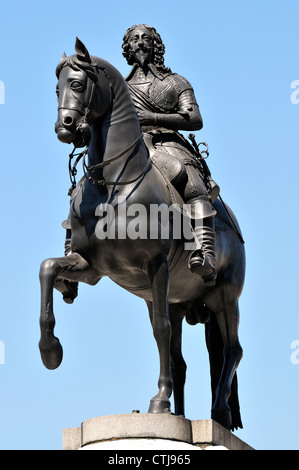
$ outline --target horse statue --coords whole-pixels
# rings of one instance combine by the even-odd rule
[[[150,206],[173,205],[174,199],[179,206],[182,202],[180,196],[152,162],[143,138],[137,114],[126,83],[119,71],[106,61],[91,55],[77,37],[75,48],[76,54],[67,57],[65,53],[56,69],[58,80],[58,117],[55,128],[59,140],[65,143],[72,143],[76,148],[88,146],[88,151],[83,152],[87,159],[84,163],[85,175],[73,193],[70,206],[69,220],[71,229],[71,251],[67,256],[45,259],[40,266],[41,302],[40,326],[41,334],[39,346],[43,364],[49,369],[55,369],[61,364],[63,353],[62,346],[54,333],[53,290],[58,282],[83,282],[94,286],[106,275],[117,284],[146,301],[159,354],[160,364],[157,394],[151,399],[148,412],[153,413],[170,412],[170,395],[174,393],[175,414],[184,416],[184,389],[186,366],[181,350],[182,321],[185,317],[190,324],[205,323],[207,345],[210,361],[212,400],[211,418],[232,431],[242,426],[238,396],[236,370],[243,354],[238,335],[239,314],[238,302],[243,286],[245,270],[245,254],[237,220],[229,207],[217,199],[214,204],[216,211],[217,280],[215,286],[206,286],[201,277],[188,268],[188,253],[183,239],[173,237],[173,220],[171,216],[169,237],[150,237]],[[137,205],[146,209],[147,234],[143,237],[130,237],[127,230],[134,219]],[[104,212],[99,209],[109,205],[114,211],[115,237],[99,236],[98,223],[104,220]],[[160,235],[163,229],[161,220],[156,218]],[[126,204],[126,216],[122,208]]]

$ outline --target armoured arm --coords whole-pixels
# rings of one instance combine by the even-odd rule
[[[188,130],[193,131],[202,129],[203,125],[202,117],[197,104],[193,104],[193,105],[180,111],[179,109],[175,112],[167,114],[165,113],[156,113],[149,111],[137,106],[137,111],[141,126],[153,126],[164,127],[169,129],[178,130]]]
[[[174,114],[168,114],[156,113],[154,117],[155,121],[156,121],[155,125],[172,129],[177,130],[188,130],[193,131],[202,129],[203,125],[203,121],[197,104],[193,104],[191,108],[191,106],[181,111],[179,110]]]
[[[163,127],[175,130],[200,130],[203,126],[203,121],[192,87],[188,81],[182,77],[175,75],[173,80],[173,84],[178,93],[178,100],[172,110],[154,113],[137,107],[137,110],[141,125]]]

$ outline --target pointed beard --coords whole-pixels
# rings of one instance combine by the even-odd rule
[[[144,50],[139,49],[139,50],[135,52],[135,61],[143,67],[146,64],[148,64],[151,58],[151,51],[150,49]]]

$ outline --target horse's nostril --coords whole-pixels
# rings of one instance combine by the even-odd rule
[[[73,122],[73,120],[71,116],[66,116],[63,121],[64,125],[67,126],[71,126]]]

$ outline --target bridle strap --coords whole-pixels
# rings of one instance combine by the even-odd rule
[[[137,143],[142,136],[142,134],[140,134],[135,141],[131,144],[119,154],[116,156],[104,162],[102,162],[90,167],[87,167],[84,162],[84,164],[87,171],[92,172],[96,171],[96,170],[104,167],[109,165],[111,162],[115,161],[120,158],[127,152],[131,150]]]
[[[95,81],[92,81],[92,85],[89,100],[88,105],[85,111],[84,118],[83,117],[83,122],[87,122],[87,116],[89,113],[91,109],[91,105],[94,93],[95,87]]]
[[[87,122],[87,117],[91,109],[91,105],[94,93],[95,87],[95,81],[92,81],[91,89],[87,107],[86,108],[85,110],[80,108],[74,107],[69,108],[69,107],[62,106],[58,107],[58,111],[62,109],[68,110],[71,111],[76,111],[83,116],[83,122]]]
[[[73,185],[69,188],[68,195],[71,196],[73,191],[76,187],[77,185],[76,181],[77,169],[77,165],[83,156],[87,153],[88,149],[87,145],[83,152],[75,154],[76,146],[75,148],[75,145],[73,150],[69,156],[69,172],[70,180],[72,184]],[[77,157],[73,166],[71,165],[72,159],[74,156],[78,156]],[[82,178],[80,182],[79,185],[82,181]],[[85,174],[84,177],[85,179]]]
[[[71,110],[71,111],[73,110],[78,112],[83,116],[85,115],[86,111],[86,110],[75,107],[70,108],[68,107],[60,106],[59,108],[58,106],[58,111],[62,109],[67,110]]]
[[[104,179],[96,179],[91,176],[87,175],[87,172],[92,173],[98,169],[103,168],[122,157],[126,153],[135,147],[140,139],[142,138],[142,134],[140,134],[137,139],[118,155],[104,162],[95,165],[90,167],[87,166],[85,162],[85,158],[87,151],[83,156],[83,169],[87,180],[92,184],[100,186],[113,185],[127,185],[132,183],[136,181],[142,177],[145,173],[151,163],[151,159],[148,157],[146,164],[140,173],[134,178],[130,180],[124,181],[108,181]]]
[[[134,178],[130,180],[124,181],[108,181],[104,179],[96,179],[89,176],[85,173],[85,176],[90,183],[94,185],[102,186],[113,185],[128,185],[138,180],[142,177],[143,177],[152,162],[149,156],[146,164],[140,173]],[[84,160],[85,160],[85,155],[83,156]]]
[[[134,178],[130,180],[124,181],[107,181],[104,179],[97,179],[92,177],[87,174],[87,172],[92,173],[98,169],[108,166],[111,163],[122,157],[125,153],[129,151],[135,147],[142,136],[142,134],[140,134],[137,139],[124,150],[121,153],[105,162],[100,163],[90,167],[86,165],[85,159],[88,152],[88,146],[80,153],[75,154],[76,147],[75,146],[72,152],[69,156],[69,170],[70,178],[72,185],[70,189],[68,194],[71,195],[73,191],[76,187],[76,177],[77,171],[76,167],[79,161],[83,158],[82,164],[83,168],[84,176],[80,181],[80,185],[83,181],[83,179],[87,179],[89,183],[100,186],[113,185],[127,185],[132,183],[136,181],[142,177],[145,173],[149,167],[152,162],[149,157],[144,167],[140,173]],[[72,168],[71,161],[74,156],[78,156],[77,157]]]

